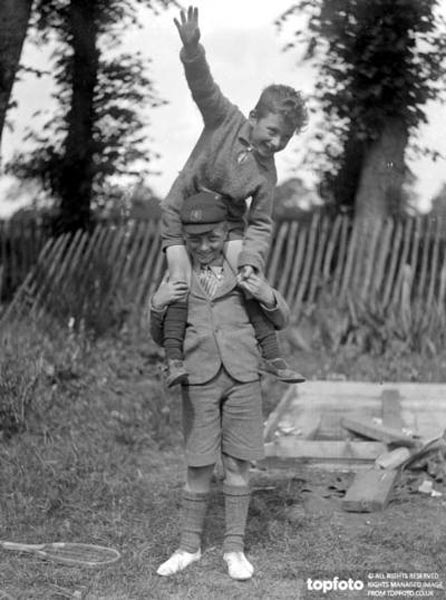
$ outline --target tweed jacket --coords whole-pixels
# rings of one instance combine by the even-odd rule
[[[241,111],[224,96],[213,79],[206,60],[204,48],[200,45],[197,54],[192,59],[181,55],[189,88],[203,118],[204,128],[189,158],[162,204],[162,226],[163,248],[184,243],[179,212],[183,199],[205,188],[228,197],[229,221],[242,223],[246,216],[243,247],[238,259],[238,266],[251,265],[263,272],[271,238],[273,194],[277,179],[274,159],[258,157],[249,143],[251,125]],[[247,198],[252,198],[248,211]]]
[[[188,302],[188,313],[184,344],[184,359],[190,384],[202,384],[211,380],[218,372],[222,365],[233,378],[241,383],[258,379],[258,369],[260,354],[254,332],[245,308],[243,293],[236,285],[236,277],[226,261],[223,270],[223,280],[214,297],[210,300],[202,287],[195,272],[193,272]],[[289,317],[289,310],[284,298],[275,290],[276,308],[263,310],[277,330],[286,327]],[[165,311],[156,311],[152,309],[150,315],[150,327],[152,336],[156,343],[163,345],[163,322]]]

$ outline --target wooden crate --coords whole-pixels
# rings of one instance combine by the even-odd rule
[[[303,384],[290,387],[274,411],[270,415],[265,426],[265,464],[281,466],[300,461],[319,463],[336,463],[348,466],[370,466],[381,453],[390,447],[387,441],[368,440],[347,430],[343,425],[343,420],[365,418],[394,429],[425,438],[433,438],[441,434],[446,428],[446,384],[396,383],[380,384],[376,383],[333,381],[309,381]]]

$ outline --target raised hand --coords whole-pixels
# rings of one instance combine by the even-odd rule
[[[198,23],[198,8],[192,6],[188,6],[187,15],[183,9],[180,13],[180,20],[174,18],[174,22],[176,26],[186,52],[193,53],[197,48],[200,37],[200,31]]]

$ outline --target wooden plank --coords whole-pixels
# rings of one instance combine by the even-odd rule
[[[342,274],[348,250],[350,221],[347,217],[343,217],[342,226],[341,231],[335,271],[333,277],[333,296],[338,297],[340,293],[342,284]]]
[[[430,280],[428,288],[427,299],[427,306],[432,306],[434,295],[435,287],[438,276],[439,245],[441,234],[442,236],[443,220],[438,218],[435,223],[434,240],[433,248],[432,253],[432,258],[430,262]]]
[[[280,420],[294,398],[296,392],[290,387],[279,402],[275,409],[269,414],[267,421],[264,428],[264,441],[267,442],[271,440],[275,430]]]
[[[403,247],[396,276],[395,284],[390,302],[392,304],[397,304],[400,299],[401,290],[406,277],[407,270],[408,268],[410,273],[410,265],[407,264],[409,254],[410,244],[412,237],[412,231],[414,223],[413,219],[407,217],[404,223],[404,238]]]
[[[327,242],[328,234],[328,225],[327,218],[322,217],[319,226],[319,233],[316,257],[314,261],[313,272],[310,283],[307,302],[312,303],[314,300],[318,286],[323,280],[322,271],[322,261]]]
[[[414,220],[414,229],[412,237],[412,244],[410,262],[411,269],[414,274],[418,272],[418,266],[420,254],[420,245],[422,230],[422,217],[418,216]]]
[[[382,418],[382,392],[389,389],[398,389],[400,396],[401,416],[406,427],[420,436],[427,438],[432,438],[441,433],[446,427],[446,384],[398,382],[386,384],[352,381],[333,381],[309,380],[302,386],[294,386],[288,389],[294,397],[290,398],[290,409],[296,416],[307,410],[322,415],[317,437],[328,439],[341,439],[347,437],[346,432],[341,425],[341,419],[359,413],[363,416],[367,415],[370,419],[377,418]]]
[[[421,440],[416,448],[411,450],[410,456],[404,464],[404,466],[408,466],[412,463],[422,458],[428,454],[432,452],[439,451],[445,452],[446,448],[446,440],[443,433],[443,435],[435,437],[431,439],[425,439]]]
[[[55,244],[61,242],[60,251],[55,257],[53,261],[49,264],[47,270],[43,264],[39,275],[43,276],[41,281],[39,281],[38,289],[32,309],[30,310],[30,314],[36,314],[44,303],[46,296],[50,293],[53,288],[53,279],[56,279],[61,276],[61,272],[63,272],[63,268],[76,245],[72,243],[72,235],[68,233],[66,234],[62,234],[57,240]],[[74,236],[77,240],[76,234]]]
[[[386,469],[390,468],[394,469],[396,468],[410,466],[410,464],[417,461],[430,453],[440,451],[445,452],[446,448],[446,441],[443,435],[429,439],[419,440],[416,447],[410,449],[403,447],[397,448],[391,451],[387,451],[378,457],[375,462],[376,465]]]
[[[438,297],[438,305],[443,306],[445,302],[446,294],[446,252],[445,252],[443,257],[443,261],[441,270],[440,281],[440,287]]]
[[[130,297],[132,298],[136,298],[140,278],[143,270],[151,239],[155,234],[155,228],[153,222],[145,223],[141,221],[140,227],[142,235],[141,244],[138,256],[135,261],[134,265],[132,266],[133,274],[133,282],[131,282]]]
[[[392,219],[388,219],[385,223],[384,228],[381,232],[378,247],[379,245],[372,277],[372,284],[371,293],[378,297],[380,292],[382,294],[383,283],[385,278],[386,264],[389,252],[390,242],[394,226],[394,222]]]
[[[382,417],[383,425],[396,429],[403,429],[405,425],[401,415],[401,399],[398,389],[388,389],[383,391],[381,395],[382,405]]]
[[[338,242],[338,238],[340,233],[342,222],[344,218],[342,215],[338,214],[335,219],[327,246],[326,254],[325,254],[323,267],[322,274],[323,280],[328,281],[332,276],[332,261],[335,248]]]
[[[314,439],[317,435],[321,421],[322,414],[309,410],[298,410],[294,410],[289,405],[277,425],[276,434],[291,433],[301,439]]]
[[[423,298],[425,291],[425,286],[427,274],[429,258],[430,243],[432,231],[432,221],[430,217],[426,217],[424,221],[425,226],[423,232],[422,243],[423,247],[422,251],[421,268],[419,274],[417,290],[417,298]]]
[[[352,512],[372,512],[382,510],[386,507],[390,499],[393,488],[398,479],[400,471],[398,470],[385,469],[375,466],[367,470],[356,474],[352,484],[342,500],[342,507],[345,511]]]
[[[352,232],[352,234],[349,240],[345,263],[344,268],[342,275],[342,282],[340,291],[339,296],[342,298],[346,296],[347,290],[350,284],[352,274],[354,265],[357,258],[357,248],[358,228],[354,226]]]
[[[277,288],[282,295],[289,303],[289,299],[287,293],[293,269],[295,253],[294,249],[297,242],[297,237],[299,225],[298,221],[292,221],[290,227],[286,246],[285,259],[281,266],[281,274]]]
[[[405,434],[401,431],[384,425],[377,424],[372,421],[358,417],[352,418],[348,417],[344,417],[341,422],[343,427],[353,432],[369,438],[381,441],[385,443],[394,443],[403,446],[412,447],[416,446],[417,440],[411,436]]]
[[[293,305],[293,310],[298,310],[301,304],[304,300],[307,289],[311,271],[312,271],[313,263],[316,247],[317,233],[319,225],[320,215],[319,213],[315,213],[312,218],[309,229],[308,240],[305,256],[303,263],[303,269],[299,284],[295,301]]]
[[[38,316],[42,315],[46,308],[46,303],[51,299],[60,298],[64,298],[66,303],[73,291],[70,287],[72,281],[72,277],[75,272],[79,260],[81,260],[82,255],[89,238],[89,232],[78,229],[70,240],[69,246],[65,256],[59,265],[53,279],[49,282],[49,286],[47,290],[47,295],[40,298],[40,309]]]
[[[289,221],[284,221],[279,226],[275,233],[273,245],[266,271],[267,278],[273,287],[277,287],[277,282],[281,271],[279,268],[279,263],[281,259],[282,251],[283,246],[287,237],[290,225]]]
[[[297,302],[299,285],[301,280],[301,274],[304,268],[304,257],[308,234],[308,228],[302,228],[299,233],[297,243],[296,252],[294,258],[294,266],[290,284],[289,293],[291,313],[296,314],[298,311]]]
[[[406,463],[411,456],[411,451],[406,447],[398,447],[393,450],[384,452],[383,454],[379,455],[375,461],[375,465],[381,468],[386,469],[395,469],[400,467]]]
[[[51,237],[45,244],[38,257],[36,266],[31,270],[15,294],[13,299],[8,306],[0,318],[0,330],[4,324],[8,323],[14,318],[21,318],[24,310],[24,306],[25,302],[28,297],[30,288],[34,291],[36,275],[41,264],[46,264],[47,260],[51,260],[57,249],[54,241]]]
[[[345,440],[302,440],[290,435],[278,437],[272,442],[265,443],[264,448],[266,457],[330,460],[346,460],[373,461],[386,450],[386,446],[379,442],[368,442]]]
[[[403,233],[403,229],[401,223],[397,221],[395,229],[392,246],[390,253],[391,260],[386,272],[386,284],[383,293],[383,303],[386,307],[390,304],[391,293],[395,288],[395,275],[397,270],[398,260]]]
[[[159,284],[159,273],[164,263],[165,259],[164,252],[161,251],[161,241],[159,231],[157,231],[155,236],[153,237],[151,246],[147,258],[143,272],[140,277],[140,284],[138,288],[135,302],[135,306],[141,306],[145,300],[146,296],[150,294],[156,285]]]
[[[362,301],[366,300],[370,296],[373,280],[372,276],[373,268],[377,260],[377,255],[379,252],[379,246],[378,241],[381,235],[382,229],[379,222],[372,227],[372,236],[370,242],[370,246],[368,250],[368,259],[365,268],[365,272],[362,272],[361,262],[358,260],[357,270],[354,281],[357,282],[358,287],[362,280],[359,296]]]

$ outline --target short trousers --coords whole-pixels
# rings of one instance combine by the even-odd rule
[[[218,373],[210,382],[199,385],[186,385],[182,387],[183,405],[183,427],[186,462],[188,466],[197,467],[215,464],[222,453],[238,459],[250,461],[261,460],[264,456],[263,433],[263,419],[260,380],[242,383],[232,378],[223,367]]]

